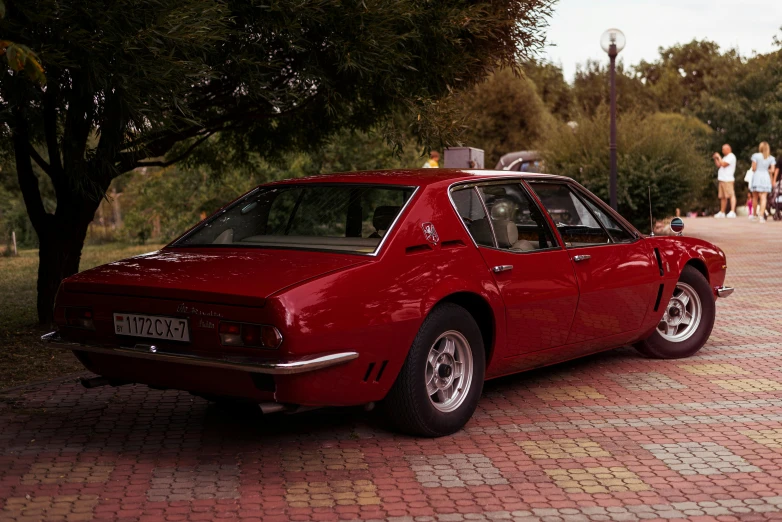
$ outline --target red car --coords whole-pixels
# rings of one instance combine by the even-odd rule
[[[567,178],[537,174],[432,170],[424,171],[385,171],[334,175],[264,184],[233,202],[161,250],[88,270],[64,280],[57,295],[55,316],[59,329],[44,338],[71,349],[87,368],[101,377],[86,381],[87,385],[143,383],[153,387],[185,390],[207,398],[240,398],[259,402],[264,412],[314,407],[381,404],[396,429],[425,436],[441,436],[459,430],[474,413],[485,380],[631,344],[649,357],[676,358],[694,355],[707,341],[715,320],[715,298],[728,295],[725,253],[710,243],[689,237],[646,237],[580,185]]]

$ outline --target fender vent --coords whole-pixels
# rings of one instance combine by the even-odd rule
[[[441,245],[443,249],[448,249],[461,248],[466,247],[466,244],[461,240],[456,239],[458,240],[443,241]]]
[[[364,382],[368,381],[375,366],[375,362],[373,362],[369,364],[363,380]]]
[[[408,255],[421,253],[431,251],[431,247],[427,244],[423,244],[421,245],[412,246],[406,248],[405,253]]]
[[[382,363],[375,379],[375,382],[379,382],[382,377],[383,374],[388,362],[388,360],[384,360]]]
[[[371,382],[377,383],[381,379],[388,362],[388,360],[381,361],[380,367],[376,374],[374,378]],[[376,363],[373,362],[368,365],[363,381],[364,382],[370,382]]]
[[[658,248],[654,248],[654,251],[659,270],[660,277],[664,275],[664,271],[662,262],[661,255]]]
[[[664,284],[660,284],[659,287],[657,296],[656,301],[654,307],[654,311],[657,312],[659,308],[664,288]]]

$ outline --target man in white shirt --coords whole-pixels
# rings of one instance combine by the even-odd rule
[[[718,218],[735,218],[736,198],[734,184],[734,178],[736,167],[736,157],[732,152],[731,145],[725,144],[722,148],[722,158],[719,153],[714,153],[713,158],[718,169],[718,181],[719,185],[718,196],[720,200],[720,212],[713,217]],[[729,198],[731,205],[731,210],[726,216],[725,212]]]

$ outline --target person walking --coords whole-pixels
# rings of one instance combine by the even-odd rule
[[[421,168],[439,168],[439,162],[440,156],[439,152],[435,151],[430,151],[430,158]]]
[[[714,153],[713,157],[715,164],[718,168],[718,181],[719,185],[718,192],[718,197],[720,201],[720,212],[713,217],[718,218],[735,218],[736,200],[734,182],[734,178],[737,160],[729,143],[722,146],[722,158],[719,153]],[[728,199],[730,202],[730,212],[726,215]]]
[[[765,213],[768,195],[772,189],[771,175],[775,172],[776,162],[775,158],[770,154],[770,148],[768,142],[761,142],[758,149],[760,151],[756,153],[751,157],[752,163],[752,169],[754,173],[750,185],[750,189],[753,194],[753,209],[754,215],[751,220],[758,220],[765,223]]]

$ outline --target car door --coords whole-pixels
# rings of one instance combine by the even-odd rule
[[[650,306],[654,300],[659,282],[659,270],[648,246],[638,235],[620,224],[604,207],[582,191],[565,182],[528,182],[552,218],[570,256],[578,283],[580,298],[567,343],[585,343],[588,349],[595,345],[589,341],[639,330]]]
[[[458,211],[492,273],[506,307],[507,343],[504,356],[509,357],[565,345],[578,301],[578,288],[569,255],[558,243],[544,215],[519,181],[504,181],[457,187],[451,194]]]

